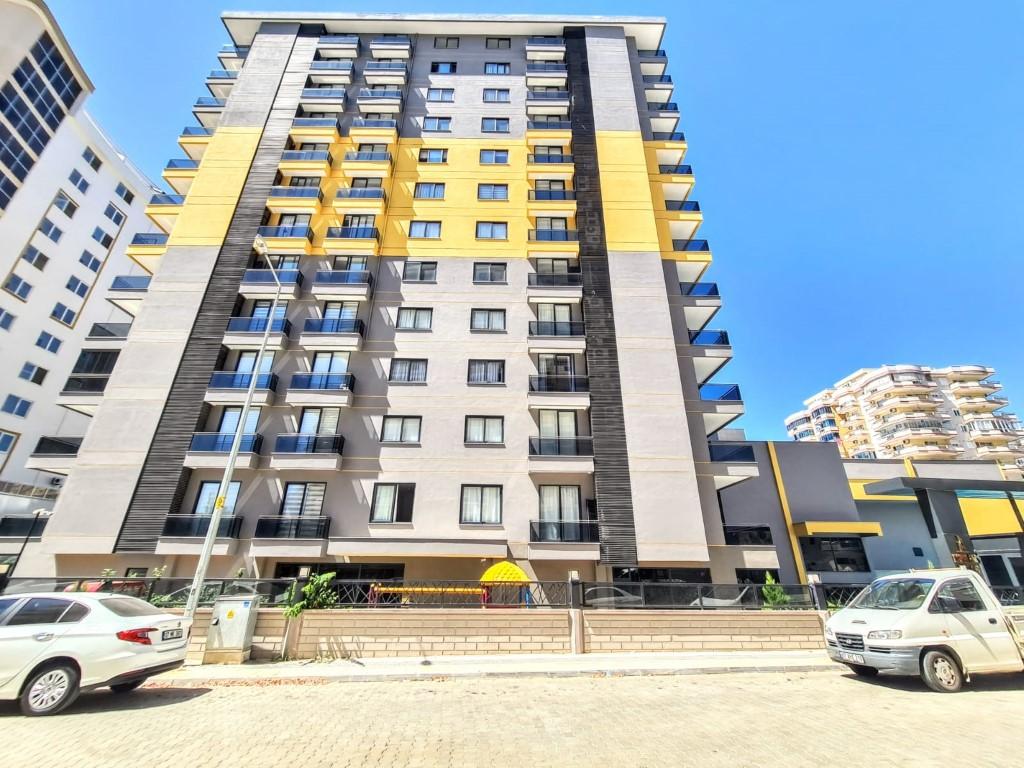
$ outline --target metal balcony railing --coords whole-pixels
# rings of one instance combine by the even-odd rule
[[[193,434],[188,451],[198,453],[222,453],[226,454],[230,452],[235,436],[234,432],[226,433],[198,432]],[[241,435],[240,452],[259,454],[262,446],[262,436],[254,433],[250,433]]]
[[[373,279],[370,270],[322,270],[315,273],[313,285],[372,285]]]
[[[585,376],[557,375],[535,375],[529,377],[529,391],[534,392],[561,392],[565,393],[578,392],[589,392],[589,379]]]
[[[32,453],[33,456],[76,456],[84,437],[64,437],[44,436],[40,437]]]
[[[386,194],[383,188],[377,187],[344,187],[338,189],[335,194],[336,199],[378,199],[382,200],[386,199]]]
[[[161,194],[154,194],[149,201],[149,205],[170,205],[179,206],[184,204],[185,196],[178,194]]]
[[[729,337],[727,332],[723,330],[702,330],[689,332],[689,341],[691,345],[702,346],[725,346],[729,345]]]
[[[361,336],[364,334],[365,324],[361,319],[341,318],[310,318],[305,320],[303,331],[305,333],[342,334],[357,334]]]
[[[265,333],[268,322],[271,322],[271,332],[284,334],[286,336],[290,334],[291,328],[290,320],[282,318],[275,318],[272,322],[267,317],[233,317],[229,319],[226,331],[230,333]]]
[[[593,456],[593,437],[577,437],[530,437],[529,442],[529,456],[579,456],[586,457]]]
[[[328,537],[330,525],[330,518],[319,516],[279,515],[258,518],[254,538],[273,539],[324,539]]]
[[[333,159],[330,153],[325,150],[284,150],[281,156],[281,162],[325,162],[330,165],[333,164]]]
[[[567,201],[576,200],[576,191],[564,189],[562,190],[529,190],[529,199],[537,201]]]
[[[313,230],[308,225],[299,225],[297,226],[262,226],[258,228],[257,233],[260,236],[266,238],[297,238],[312,241],[313,235]]]
[[[748,444],[741,444],[709,442],[708,446],[709,448],[710,460],[714,462],[747,463],[751,463],[756,462],[756,456],[753,447]]]
[[[243,273],[242,285],[276,286],[278,280],[283,287],[301,286],[303,282],[303,274],[297,269],[284,269],[280,270],[262,269],[248,269]]]
[[[253,372],[223,371],[211,373],[208,389],[246,390],[252,384]],[[255,389],[260,390],[276,391],[278,383],[278,377],[271,373],[261,373],[257,375]]]
[[[679,283],[681,294],[685,296],[702,297],[716,297],[720,296],[719,289],[717,283],[711,282],[700,282],[696,283]]]
[[[68,377],[61,392],[62,395],[102,395],[110,378],[110,374],[73,374]]]
[[[131,323],[123,323],[99,322],[92,325],[87,335],[87,339],[122,339],[126,338],[131,328]]]
[[[115,276],[111,283],[110,290],[131,292],[132,291],[143,292],[147,291],[151,281],[151,277],[147,275],[133,275],[123,276]]]
[[[297,373],[292,375],[289,389],[308,391],[354,391],[355,378],[351,373]]]
[[[530,321],[528,330],[530,336],[557,336],[580,337],[585,336],[585,323],[582,321]]]
[[[271,186],[269,193],[269,198],[292,198],[315,199],[322,202],[323,198],[323,194],[319,187]]]
[[[738,385],[732,384],[721,384],[712,383],[699,386],[699,396],[702,401],[717,402],[721,401],[732,402],[737,402],[742,400],[740,389]]]
[[[375,227],[349,226],[347,227],[331,227],[327,229],[326,236],[327,239],[366,239],[379,240],[379,230]]]
[[[290,433],[278,435],[275,440],[274,453],[307,454],[342,454],[344,443],[343,436],[336,434],[311,434]]]
[[[198,538],[205,537],[209,530],[211,519],[210,515],[200,514],[177,514],[168,515],[165,519],[162,536],[169,537]],[[216,537],[236,539],[239,537],[243,517],[231,515],[222,515],[219,521]]]
[[[532,273],[528,274],[528,285],[532,287],[567,287],[582,286],[582,272],[567,272],[565,273]]]
[[[528,157],[528,163],[535,164],[570,164],[574,162],[573,154],[530,154]]]
[[[560,520],[556,521],[542,520],[530,520],[530,542],[596,543],[600,541],[597,521],[592,520]]]
[[[574,229],[535,229],[529,231],[529,240],[532,242],[570,242],[579,240],[578,231]]]

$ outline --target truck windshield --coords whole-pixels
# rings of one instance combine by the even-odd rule
[[[934,584],[934,580],[921,578],[909,578],[875,581],[864,590],[850,603],[849,608],[860,609],[914,610],[920,607]]]

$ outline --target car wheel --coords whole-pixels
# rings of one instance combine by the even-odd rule
[[[110,686],[111,691],[116,694],[122,694],[131,692],[141,686],[146,680],[145,678],[127,683],[115,684]]]
[[[964,677],[959,665],[955,658],[945,651],[935,650],[926,653],[922,661],[922,677],[927,686],[936,692],[957,692],[962,688]]]
[[[40,669],[33,673],[26,682],[19,700],[21,711],[28,716],[39,716],[59,713],[75,701],[79,694],[79,672],[75,667],[67,663],[58,663]]]
[[[855,675],[862,677],[874,677],[878,675],[879,671],[878,669],[870,666],[855,664],[848,664],[847,666],[853,671]]]

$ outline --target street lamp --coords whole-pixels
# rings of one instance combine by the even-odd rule
[[[194,578],[188,597],[184,613],[188,617],[193,617],[197,608],[202,586],[205,580],[216,539],[224,507],[228,496],[233,473],[258,380],[272,327],[275,321],[282,291],[282,286],[275,267],[271,264],[270,272],[277,287],[257,354],[243,406],[236,427],[227,462],[220,484]],[[257,236],[253,249],[262,257],[267,258],[267,247],[262,237]]]
[[[30,539],[37,526],[39,518],[48,518],[53,514],[52,510],[44,508],[34,510],[32,521],[27,530],[24,538],[22,542],[16,558],[11,566],[7,571],[5,581],[8,581],[13,575],[15,569],[19,563]]]

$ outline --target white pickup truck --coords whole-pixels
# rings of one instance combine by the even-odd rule
[[[1004,608],[981,576],[967,569],[934,569],[890,575],[876,580],[859,594],[849,605],[830,617],[825,626],[825,637],[828,654],[834,661],[847,665],[859,676],[873,676],[881,672],[920,676],[931,689],[941,692],[956,692],[973,673],[1007,673],[1024,671],[1024,606]]]

